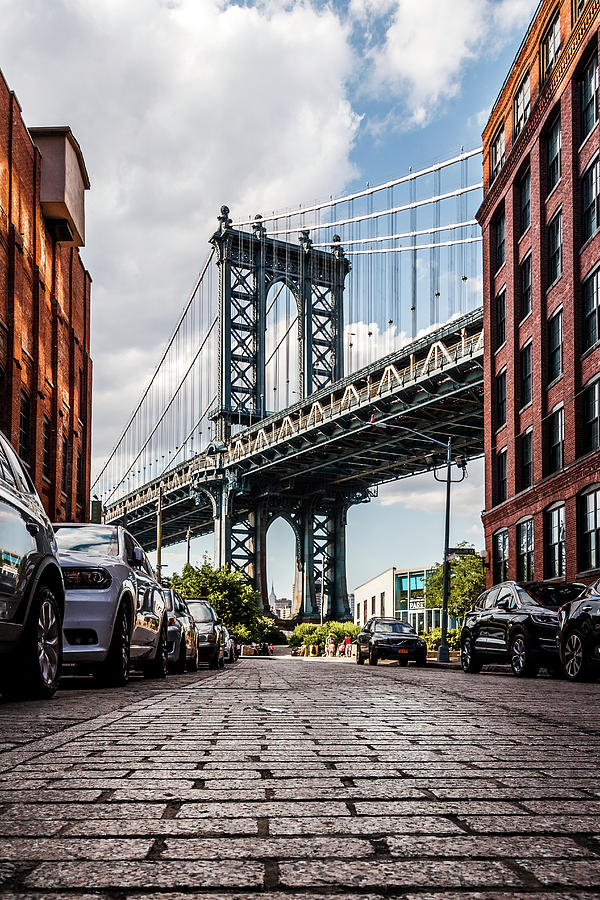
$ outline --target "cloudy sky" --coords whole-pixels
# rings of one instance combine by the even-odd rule
[[[533,0],[270,0],[1,0],[0,69],[19,99],[27,125],[69,124],[81,144],[92,183],[87,199],[87,234],[82,256],[93,277],[94,461],[100,463],[115,442],[159,356],[206,255],[207,243],[222,202],[239,216],[316,199],[369,182],[381,182],[479,144],[482,127],[537,2]],[[350,589],[387,566],[429,562],[440,557],[442,492],[428,475],[381,489],[379,500],[351,511],[348,539]],[[455,540],[464,537],[481,546],[480,511],[483,505],[481,465],[474,463],[468,480],[456,492]],[[291,578],[291,533],[275,525],[269,549],[276,592],[289,594]],[[182,555],[173,551],[166,560],[176,569]],[[194,556],[209,544],[198,541]]]

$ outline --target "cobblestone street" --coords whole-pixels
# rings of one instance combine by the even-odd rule
[[[49,704],[0,704],[0,831],[0,894],[3,898],[124,897],[248,898],[260,893],[270,898],[338,897],[517,900],[530,896],[568,900],[600,894],[600,818],[598,685],[572,685],[550,679],[522,680],[495,673],[469,677],[458,671],[403,669],[277,658],[241,660],[233,669],[172,677],[166,682],[134,680],[127,689],[101,691],[73,680]]]

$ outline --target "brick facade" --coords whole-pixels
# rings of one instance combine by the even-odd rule
[[[549,506],[564,505],[564,556],[566,563],[558,577],[589,582],[600,574],[600,562],[591,568],[583,564],[581,514],[582,492],[600,481],[600,451],[597,438],[592,449],[584,442],[583,391],[600,371],[600,343],[585,348],[582,285],[600,261],[599,215],[591,238],[583,240],[582,176],[595,161],[600,147],[596,89],[595,123],[584,138],[582,80],[586,65],[599,52],[600,0],[544,2],[539,6],[484,130],[484,199],[478,214],[483,233],[485,352],[485,509],[483,520],[489,566],[488,585],[499,579],[498,569],[494,570],[494,535],[506,529],[508,536],[508,578],[518,579],[517,524],[533,518],[533,575],[537,579],[556,575],[551,570],[549,540]],[[552,377],[550,320],[562,308],[562,372]],[[562,408],[564,417],[563,463],[552,473],[552,414]],[[562,272],[553,279],[550,255],[552,221],[562,211]],[[560,49],[550,70],[544,73],[545,38],[557,12],[560,18]],[[515,97],[530,72],[530,106],[528,120],[516,134]],[[520,391],[525,389],[521,376],[520,351],[531,340],[531,401],[522,405]],[[552,127],[559,119],[561,136],[559,183],[551,189]],[[533,466],[531,487],[525,489],[521,453],[525,452],[523,435],[531,431]],[[520,282],[531,257],[531,313],[521,316]],[[506,372],[506,424],[500,424],[496,377]],[[522,178],[530,171],[530,225],[522,227],[521,202],[527,195]],[[505,217],[505,263],[496,265],[496,247],[502,213]],[[499,171],[493,172],[494,146],[503,130],[506,156]],[[497,317],[496,298],[506,291],[505,341]],[[502,499],[499,453],[506,449],[506,499]]]
[[[89,515],[92,363],[90,357],[90,301],[91,279],[80,258],[77,243],[61,218],[49,218],[40,195],[43,167],[49,165],[50,153],[42,154],[34,142],[36,130],[29,132],[23,121],[18,101],[0,73],[0,426],[25,461],[51,520],[86,520]],[[78,176],[81,189],[89,187],[81,152],[69,129],[39,129],[40,142],[57,135],[80,165]]]

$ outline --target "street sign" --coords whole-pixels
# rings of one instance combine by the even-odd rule
[[[476,555],[476,552],[474,548],[462,547],[458,548],[448,548],[448,555]]]

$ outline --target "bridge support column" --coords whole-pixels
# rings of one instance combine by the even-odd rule
[[[349,619],[349,608],[346,583],[346,560],[345,537],[347,503],[339,501],[325,506],[304,505],[301,516],[302,543],[297,552],[295,586],[294,590],[296,613],[303,618],[315,619],[320,617],[321,599],[323,603],[323,617],[330,619]]]
[[[214,560],[215,566],[219,568],[231,563],[231,534],[232,524],[229,506],[229,492],[227,486],[223,485],[215,497],[214,538]]]

